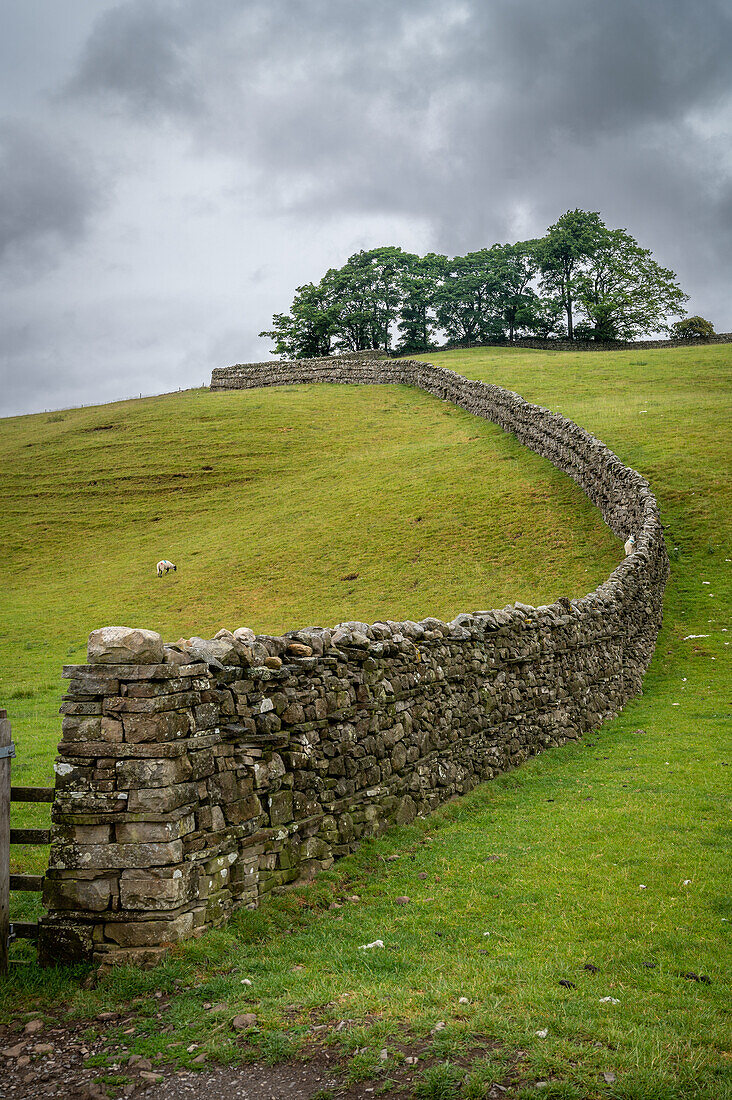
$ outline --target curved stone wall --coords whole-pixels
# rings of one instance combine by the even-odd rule
[[[213,372],[212,389],[315,382],[411,384],[497,423],[573,478],[600,509],[606,522],[623,541],[633,531],[637,549],[593,593],[538,608],[523,605],[459,615],[452,621],[350,623],[290,632],[281,637],[257,635],[247,628],[167,646],[155,632],[105,627],[90,636],[88,665],[69,667],[53,814],[53,839],[40,941],[41,958],[150,963],[170,945],[222,922],[239,905],[255,906],[265,892],[316,872],[390,824],[405,822],[546,748],[575,738],[613,716],[639,691],[660,627],[668,562],[656,502],[646,480],[575,423],[497,386],[471,381],[447,370],[416,361],[381,361],[371,356],[259,364]]]

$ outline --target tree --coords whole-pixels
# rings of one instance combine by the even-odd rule
[[[275,347],[272,353],[293,359],[319,357],[330,354],[338,327],[338,307],[333,300],[331,290],[326,281],[327,275],[318,285],[310,283],[297,288],[290,313],[273,315],[273,329],[258,334],[273,339]]]
[[[539,300],[531,284],[538,272],[537,241],[526,241],[511,245],[494,245],[490,251],[493,258],[498,286],[496,303],[502,319],[508,326],[508,338],[512,343],[517,330],[534,331],[538,320],[538,308]]]
[[[437,327],[437,322],[434,310],[437,293],[445,274],[448,263],[446,256],[430,253],[423,257],[417,257],[403,269],[401,278],[402,300],[399,325],[398,326],[401,336],[399,351],[404,354],[429,349]]]
[[[505,329],[499,302],[500,283],[496,258],[491,249],[484,249],[461,257],[455,257],[446,264],[445,275],[437,291],[435,300],[437,321],[450,342],[473,344],[487,343],[504,337]]]
[[[714,335],[714,327],[712,323],[697,315],[694,315],[683,320],[676,322],[672,327],[673,334],[677,337],[690,339],[695,338],[705,338]]]
[[[570,340],[574,339],[573,314],[577,290],[575,281],[596,250],[602,238],[605,227],[597,212],[586,212],[575,208],[574,212],[568,210],[537,244],[536,253],[542,277],[542,288],[551,296],[559,298],[566,314],[567,326],[567,335]]]
[[[683,314],[687,297],[678,285],[673,271],[662,267],[653,259],[650,250],[642,248],[624,229],[610,230],[604,229],[595,243],[592,254],[578,271],[574,281],[577,300],[591,325],[593,338],[598,341],[631,340],[648,333],[669,330],[668,316]]]
[[[390,349],[393,329],[399,315],[403,293],[402,278],[405,271],[418,262],[418,257],[393,246],[387,246],[357,253],[350,257],[342,269],[331,271],[334,300],[339,304],[339,337],[342,345],[352,350],[375,348]]]

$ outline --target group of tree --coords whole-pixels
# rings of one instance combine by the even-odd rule
[[[432,253],[421,257],[390,245],[353,254],[341,269],[329,269],[319,282],[298,287],[289,313],[274,314],[271,330],[259,333],[274,340],[274,354],[298,359],[373,348],[410,353],[434,347],[438,338],[449,344],[491,344],[528,336],[602,341],[625,340],[671,330],[670,317],[684,315],[685,296],[673,271],[663,267],[625,229],[608,229],[597,213],[575,209],[564,214],[541,238],[510,244],[501,244],[452,258]]]

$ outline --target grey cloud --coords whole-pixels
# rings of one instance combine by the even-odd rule
[[[100,196],[94,173],[87,164],[80,163],[80,156],[58,142],[16,121],[0,122],[0,172],[3,178],[3,186],[0,192],[0,263],[14,274],[32,274],[52,261],[59,251],[83,237],[90,216],[98,206]]]
[[[98,20],[84,47],[76,72],[66,84],[64,91],[70,97],[93,97],[102,94],[119,99],[135,115],[150,115],[182,112],[188,114],[194,111],[197,101],[194,84],[186,70],[184,52],[187,36],[186,24],[176,19],[176,5],[135,1],[104,12]]]
[[[202,6],[194,1],[133,0],[100,18],[69,89],[106,93],[137,116],[155,120],[161,112],[188,128],[200,152],[222,151],[258,170],[271,206],[301,212],[381,210],[427,217],[441,235],[449,234],[457,194],[462,215],[474,211],[474,231],[501,230],[511,217],[515,192],[541,193],[541,175],[579,145],[589,159],[603,156],[603,144],[621,134],[628,138],[628,156],[643,148],[649,127],[666,127],[668,143],[694,143],[684,119],[689,111],[732,97],[732,9],[722,0],[694,9],[684,0],[545,1],[483,0],[375,2],[350,4],[327,0],[275,4],[254,0],[244,5],[225,0]],[[558,193],[551,203],[556,215],[568,205]]]

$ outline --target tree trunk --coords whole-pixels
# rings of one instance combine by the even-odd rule
[[[574,339],[572,309],[572,298],[568,293],[567,297],[566,310],[567,314],[568,338],[571,342]]]

